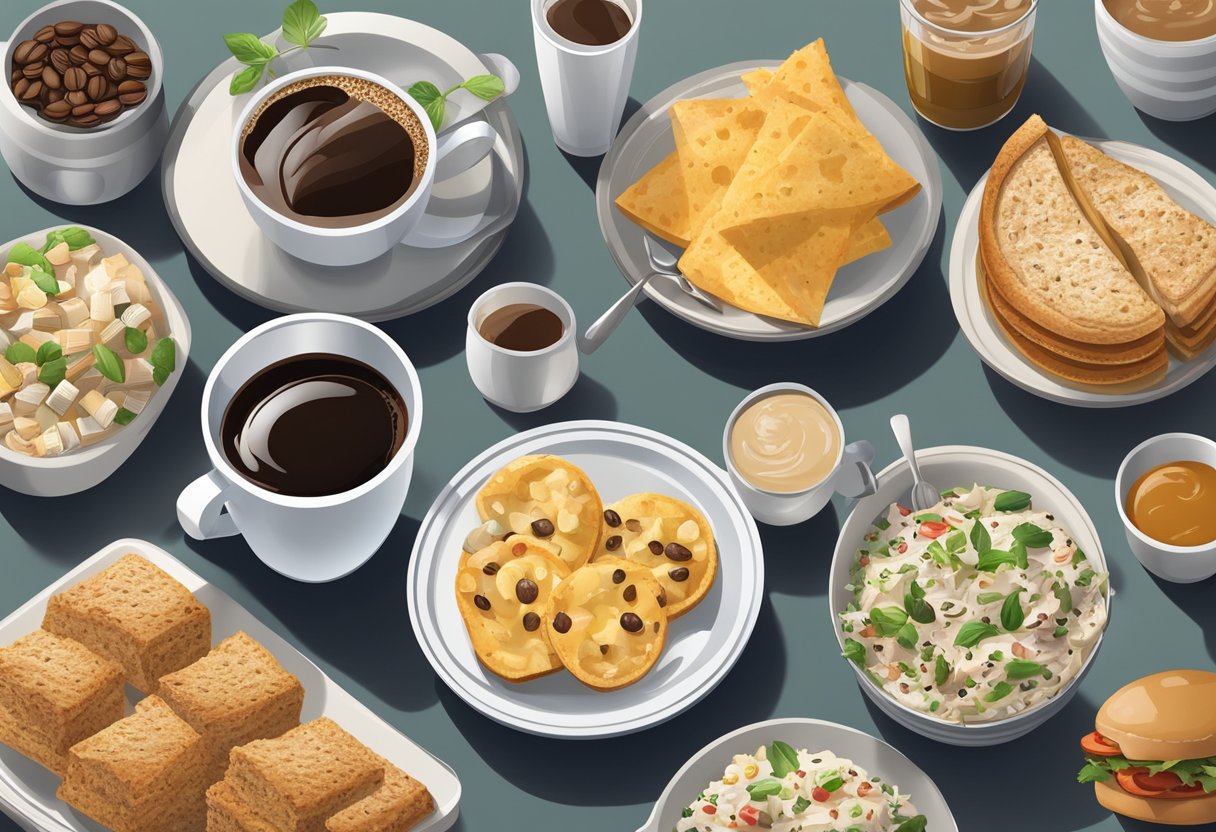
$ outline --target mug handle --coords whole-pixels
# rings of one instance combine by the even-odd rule
[[[205,540],[238,535],[239,531],[231,515],[224,510],[229,486],[213,469],[187,486],[180,494],[177,503],[177,513],[180,524],[187,535],[197,540]]]
[[[438,137],[436,145],[436,182],[448,179],[467,171],[491,154],[498,136],[494,128],[486,121],[475,121],[461,125]],[[490,216],[444,217],[425,213],[403,241],[405,245],[420,248],[442,248],[461,243],[475,236],[497,219]]]
[[[870,442],[863,440],[849,444],[845,447],[843,452],[840,473],[837,480],[837,491],[846,497],[856,500],[869,496],[875,493],[877,489],[877,482],[870,466],[875,456],[875,450]],[[857,472],[859,488],[846,490],[841,487],[844,472],[851,469]]]

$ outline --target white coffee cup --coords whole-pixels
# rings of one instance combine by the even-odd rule
[[[205,384],[202,403],[203,437],[213,469],[186,487],[176,503],[179,522],[190,537],[203,540],[242,534],[256,556],[280,574],[303,582],[323,582],[338,579],[357,569],[377,551],[398,520],[408,492],[423,413],[421,388],[415,368],[400,347],[377,327],[349,317],[324,313],[310,313],[280,317],[248,332],[222,355]],[[383,472],[353,490],[322,497],[285,496],[263,489],[238,473],[229,462],[219,440],[222,419],[229,402],[245,382],[268,365],[304,353],[329,353],[353,358],[375,368],[398,390],[406,406],[408,425],[404,442]]]
[[[635,63],[643,6],[642,0],[615,0],[628,14],[632,24],[629,32],[620,40],[605,46],[588,46],[574,42],[556,33],[547,20],[547,11],[558,0],[531,0],[535,47],[539,72],[553,138],[559,148],[573,156],[588,157],[602,155],[608,151],[616,135],[628,95]]]
[[[1216,541],[1200,546],[1180,546],[1163,543],[1141,532],[1131,521],[1126,512],[1127,497],[1131,488],[1144,473],[1161,465],[1182,461],[1200,462],[1216,467],[1216,442],[1207,437],[1186,433],[1169,433],[1152,437],[1139,445],[1128,454],[1120,466],[1115,481],[1115,497],[1119,514],[1124,526],[1129,546],[1135,556],[1149,572],[1165,580],[1177,583],[1194,583],[1216,575]]]
[[[723,437],[723,453],[730,479],[754,518],[769,525],[786,526],[805,522],[820,512],[837,492],[854,499],[870,495],[876,490],[876,481],[869,465],[874,460],[874,447],[864,440],[846,445],[843,424],[837,412],[825,398],[809,387],[795,383],[777,383],[754,390],[733,410],[726,424]],[[805,394],[819,402],[833,418],[840,440],[836,459],[830,473],[818,483],[797,492],[776,492],[755,486],[744,477],[733,461],[731,435],[737,419],[746,409],[761,399],[781,393]]]
[[[486,121],[473,121],[454,128],[437,138],[427,114],[411,96],[390,81],[373,73],[346,67],[319,66],[285,74],[253,95],[234,125],[230,157],[232,171],[244,203],[258,226],[274,244],[296,257],[321,265],[346,266],[367,262],[382,255],[401,243],[422,248],[440,248],[464,242],[482,228],[478,222],[428,215],[426,211],[434,183],[463,173],[484,159],[492,150],[498,134]],[[426,166],[411,195],[391,212],[366,223],[348,227],[322,227],[301,222],[279,213],[260,200],[243,176],[240,165],[242,138],[245,126],[261,104],[286,86],[317,76],[345,76],[365,80],[387,89],[412,110],[423,127],[429,151]]]
[[[482,294],[469,309],[466,342],[466,357],[469,373],[475,387],[487,401],[501,408],[516,412],[532,412],[548,406],[560,399],[573,387],[579,376],[579,357],[575,338],[576,322],[573,310],[561,296],[544,286],[525,282],[500,284]],[[563,334],[554,344],[536,351],[520,351],[503,348],[489,341],[480,334],[481,325],[492,312],[512,304],[533,304],[552,311],[562,322]]]

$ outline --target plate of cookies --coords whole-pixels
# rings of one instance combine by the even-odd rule
[[[695,704],[724,678],[745,648],[763,600],[763,556],[757,527],[722,470],[698,452],[664,434],[617,422],[581,421],[545,426],[510,437],[474,458],[445,488],[421,524],[409,565],[408,598],[412,625],[420,645],[439,677],[470,706],[499,723],[533,734],[563,738],[602,738],[640,731],[671,718]]]

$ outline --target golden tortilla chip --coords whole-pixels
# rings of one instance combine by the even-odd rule
[[[825,111],[839,111],[852,123],[861,128],[860,122],[834,72],[822,37],[811,44],[794,53],[779,67],[766,87],[765,92],[776,94],[807,109]]]
[[[885,249],[892,245],[892,240],[888,232],[879,219],[874,218],[856,230],[850,240],[850,244],[844,260],[840,265],[843,266]]]
[[[688,209],[689,236],[695,238],[721,206],[722,200],[744,161],[765,118],[765,112],[747,99],[698,99],[679,101],[671,107],[670,112]]]
[[[673,152],[620,195],[615,202],[618,209],[628,218],[648,231],[665,240],[681,247],[688,247],[693,237],[689,228],[689,207],[677,154]]]
[[[774,73],[766,68],[758,68],[750,72],[741,75],[741,80],[747,89],[749,94],[753,96],[760,94],[764,87],[772,80]]]

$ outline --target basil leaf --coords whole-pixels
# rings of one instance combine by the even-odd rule
[[[42,270],[45,273],[54,275],[54,266],[47,260],[43,254],[24,242],[17,242],[10,250],[6,261]]]
[[[805,811],[812,803],[804,796],[800,796],[795,801],[792,807],[793,814],[796,816]]]
[[[113,350],[102,344],[94,345],[93,352],[96,367],[103,376],[112,381],[119,383],[125,382],[125,369],[122,361]]]
[[[747,791],[751,800],[759,800],[780,794],[782,787],[782,783],[778,780],[770,777],[753,782],[747,786]]]
[[[1065,582],[1058,581],[1053,583],[1052,592],[1060,602],[1061,612],[1067,614],[1071,612],[1073,608],[1073,601],[1069,587]]]
[[[895,830],[895,832],[925,832],[927,821],[925,815],[917,815],[902,822]]]
[[[51,273],[45,272],[34,266],[30,273],[30,277],[36,286],[47,295],[52,297],[58,294],[60,289],[57,279],[53,275],[53,267]]]
[[[843,787],[844,783],[843,778],[836,776],[818,785],[819,787],[830,793],[838,790]]]
[[[996,497],[994,504],[994,509],[1003,512],[1015,512],[1027,509],[1031,503],[1031,496],[1027,493],[1019,491],[1006,491]]]
[[[40,368],[38,379],[41,383],[45,384],[53,389],[66,378],[67,364],[67,360],[61,357],[46,362]]]
[[[1096,574],[1094,570],[1090,568],[1085,568],[1075,580],[1075,584],[1079,586],[1087,587],[1091,585],[1092,581]]]
[[[783,778],[788,774],[799,770],[798,754],[790,745],[775,739],[767,748],[767,758],[773,770],[774,777]]]
[[[940,514],[931,512],[925,512],[914,516],[913,521],[917,523],[930,522],[942,522],[943,518]]]
[[[1015,680],[1025,679],[1041,675],[1046,668],[1041,663],[1022,659],[1013,659],[1007,663],[1005,667],[1008,678]]]
[[[44,255],[57,245],[66,241],[61,230],[53,230],[47,234],[46,240],[39,252]]]
[[[896,635],[897,641],[900,645],[907,649],[911,650],[915,648],[918,638],[918,633],[913,622],[909,622],[900,627]]]
[[[153,371],[153,378],[155,383],[159,386],[163,386],[172,374],[162,368],[156,367]]]
[[[176,346],[173,337],[165,337],[158,340],[153,349],[149,359],[154,368],[162,369],[169,373],[173,372],[176,368]]]
[[[37,351],[35,357],[35,363],[40,366],[46,363],[63,357],[62,349],[58,343],[54,341],[47,341],[40,346]]]
[[[460,86],[479,98],[489,101],[501,95],[505,90],[505,83],[500,77],[490,74],[486,74],[472,77],[463,82]]]
[[[10,344],[5,353],[6,360],[15,365],[22,363],[36,363],[36,354],[34,349],[29,345],[20,341]]]
[[[1005,597],[1003,593],[999,592],[982,592],[977,597],[977,602],[982,605],[990,604],[1003,599]]]
[[[327,25],[327,20],[321,16],[313,0],[296,0],[286,8],[283,19],[282,33],[285,40],[295,45],[302,46],[307,46],[324,32]]]
[[[894,606],[876,608],[870,611],[870,621],[879,635],[883,637],[890,637],[895,635],[908,619],[907,613],[903,609]]]
[[[141,330],[130,327],[127,327],[124,332],[124,340],[127,350],[134,355],[138,355],[144,352],[147,348],[148,342],[147,335]]]
[[[1075,566],[1082,562],[1086,561],[1087,557],[1083,550],[1077,547],[1071,561],[1071,565]]]
[[[954,646],[969,647],[974,646],[984,639],[998,635],[999,631],[994,625],[978,621],[970,621],[959,630],[954,642]]]
[[[948,553],[955,554],[962,551],[966,548],[967,538],[966,534],[958,529],[954,529],[946,536],[945,547]]]
[[[1012,693],[1015,688],[1004,681],[997,683],[991,692],[984,696],[984,701],[989,702],[996,702]]]
[[[230,33],[223,36],[225,43],[232,54],[239,62],[248,66],[263,66],[279,55],[276,48],[265,43],[252,33]]]
[[[1020,629],[1025,619],[1025,613],[1020,603],[1019,594],[1025,590],[1019,587],[1009,594],[1002,605],[1000,616],[1002,625],[1009,633]]]
[[[424,108],[436,131],[440,130],[443,122],[446,106],[446,96],[435,84],[425,81],[418,81],[409,88],[408,93]]]
[[[1029,568],[1029,564],[1027,547],[1019,541],[1015,541],[1010,548],[1010,552],[1014,557],[1016,566],[1020,569],[1025,569]]]
[[[124,408],[119,408],[115,416],[114,422],[122,427],[127,425],[136,418],[136,414]]]
[[[96,241],[90,233],[84,228],[77,226],[72,226],[60,230],[58,233],[64,242],[68,242],[69,250],[75,251],[96,243]]]
[[[865,667],[866,649],[863,644],[851,638],[846,638],[843,651],[841,655],[861,667]]]
[[[933,540],[929,545],[926,550],[935,563],[944,566],[949,564],[948,554],[945,549],[938,540]],[[911,571],[917,571],[916,565],[908,564],[913,567]]]
[[[1026,522],[1015,527],[1012,533],[1014,538],[1029,548],[1045,548],[1051,545],[1053,537],[1050,531],[1045,530],[1033,523]]]
[[[948,662],[945,660],[944,656],[939,654],[936,659],[935,665],[934,676],[935,682],[939,687],[945,684],[948,679],[952,669]]]
[[[1015,565],[1017,562],[1017,557],[1015,553],[1000,550],[990,549],[980,555],[976,568],[982,571],[995,572],[1002,564]]]
[[[265,65],[258,65],[247,67],[233,76],[230,82],[229,91],[230,95],[240,95],[252,91],[261,79],[264,73]]]
[[[931,623],[936,620],[936,614],[933,607],[924,598],[925,592],[914,579],[904,598],[905,607],[908,617],[919,623]]]
[[[981,555],[991,549],[991,540],[989,532],[985,527],[982,520],[977,520],[973,523],[970,533],[970,542],[977,552]]]

